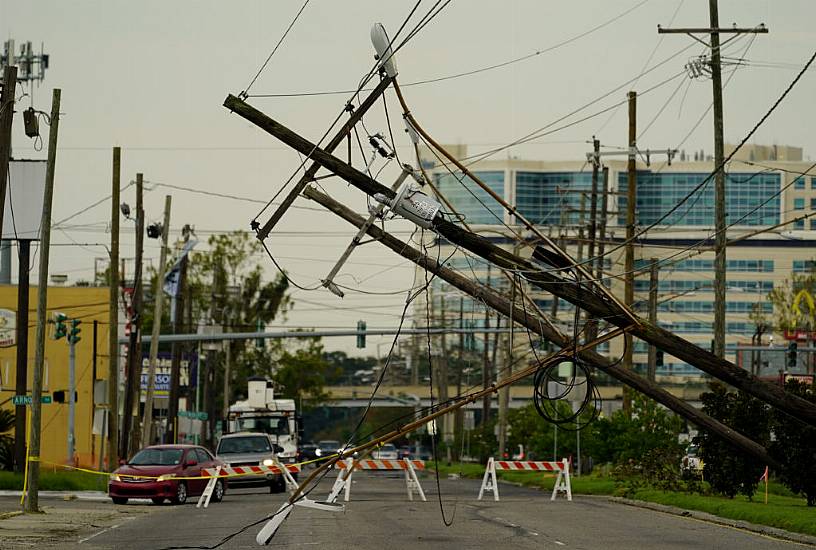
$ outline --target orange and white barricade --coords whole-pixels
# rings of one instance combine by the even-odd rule
[[[207,508],[211,498],[212,493],[219,478],[238,477],[248,475],[282,474],[288,491],[293,492],[298,485],[291,474],[300,472],[300,467],[296,464],[284,465],[275,457],[273,465],[267,466],[260,465],[254,466],[219,466],[215,468],[207,468],[202,471],[202,476],[206,476],[211,478],[199,499],[196,506],[198,508],[202,507]]]
[[[425,470],[424,460],[401,460],[365,459],[356,463],[355,470],[404,471],[408,498],[412,502],[415,490],[422,501],[426,501],[426,497],[416,474],[416,470]],[[340,471],[330,494],[325,502],[334,503],[341,491],[344,491],[344,500],[349,502],[352,477],[352,469],[353,459],[338,460],[336,464]]]
[[[569,466],[569,462],[566,457],[560,462],[532,461],[513,461],[495,460],[492,456],[488,461],[482,483],[477,500],[481,500],[485,491],[492,491],[494,495],[494,500],[499,502],[499,497],[496,471],[524,471],[557,472],[557,476],[551,499],[555,500],[558,493],[564,493],[568,501],[572,500]]]

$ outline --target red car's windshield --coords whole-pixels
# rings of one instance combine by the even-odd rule
[[[176,465],[180,463],[183,452],[183,449],[160,449],[155,448],[151,449],[144,449],[138,452],[129,462],[130,465]]]

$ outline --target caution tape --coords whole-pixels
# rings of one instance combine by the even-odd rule
[[[160,478],[181,480],[191,480],[210,479],[215,476],[208,475],[196,476],[174,476],[171,478],[167,478],[167,474],[155,476],[132,474],[119,474],[112,472],[104,472],[96,470],[41,460],[37,457],[30,456],[28,462],[34,462],[68,470],[77,471],[95,475],[107,476],[108,477],[119,476],[126,477],[130,479],[151,479],[156,480]],[[295,467],[300,470],[303,466],[330,459],[337,457],[340,454],[336,453],[325,457],[321,457],[317,459],[296,463],[285,464],[286,467]],[[228,478],[258,475],[254,472],[246,472],[244,473],[222,474],[217,476],[220,478]]]

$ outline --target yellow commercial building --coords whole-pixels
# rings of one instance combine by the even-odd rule
[[[97,416],[97,425],[94,431],[94,386],[97,385],[97,407],[106,401],[106,382],[108,375],[108,311],[109,289],[105,287],[49,287],[47,306],[48,320],[57,312],[65,314],[68,318],[81,320],[81,339],[76,345],[75,376],[76,391],[75,420],[75,457],[68,457],[69,409],[69,345],[65,338],[53,340],[54,324],[47,326],[43,375],[43,396],[50,396],[53,402],[42,404],[41,457],[44,469],[53,464],[75,463],[85,466],[98,465],[102,438],[98,433],[101,429],[101,408]],[[0,285],[0,379],[0,408],[15,410],[11,400],[16,393],[17,339],[14,335],[17,316],[17,285]],[[32,285],[29,295],[27,394],[31,396],[35,355],[37,318],[36,309],[38,289]],[[66,401],[60,404],[53,398],[59,398],[62,391]],[[94,326],[96,326],[96,349],[94,349]],[[24,407],[29,415],[30,407]]]

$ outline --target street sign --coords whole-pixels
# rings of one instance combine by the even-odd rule
[[[33,400],[32,396],[28,395],[16,395],[12,397],[12,404],[16,406],[20,406],[25,405],[27,406],[32,404]],[[52,403],[52,396],[41,396],[41,403],[46,404]]]
[[[208,414],[204,411],[179,411],[177,416],[184,418],[190,418],[199,420],[204,421],[208,419]]]

